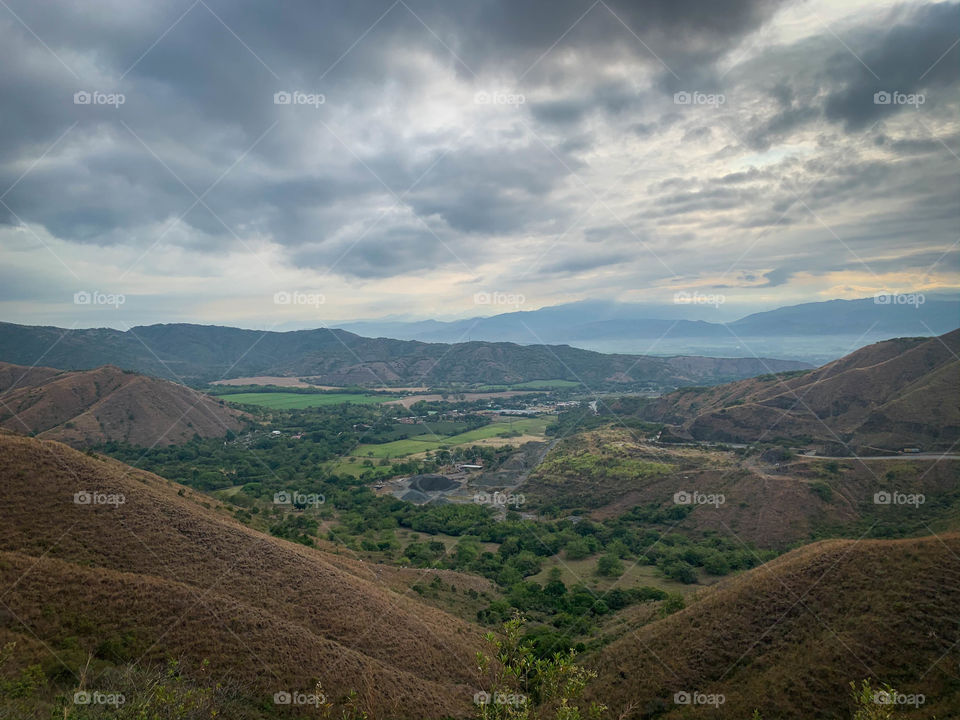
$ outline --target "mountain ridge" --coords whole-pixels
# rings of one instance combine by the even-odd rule
[[[911,446],[948,452],[960,439],[960,359],[960,329],[936,338],[898,338],[863,347],[834,362],[797,376],[775,376],[749,379],[702,390],[675,392],[655,400],[640,411],[644,417],[674,424],[671,433],[700,440],[751,442],[783,436],[831,448],[827,455],[876,450],[896,451]]]
[[[681,372],[671,366],[670,359],[642,355],[604,354],[563,345],[554,346],[475,341],[450,345],[378,338],[366,338],[337,328],[276,332],[187,324],[166,324],[134,327],[127,331],[107,329],[74,330],[0,323],[0,360],[23,364],[35,362],[38,357],[48,364],[70,370],[90,369],[108,362],[122,368],[174,380],[197,382],[261,375],[313,377],[322,385],[402,386],[421,381],[429,383],[517,383],[531,380],[564,379],[588,384],[648,382],[671,386],[716,382],[747,377],[769,371],[809,368],[805,362],[752,358],[706,358]]]

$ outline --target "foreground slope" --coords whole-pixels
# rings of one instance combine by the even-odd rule
[[[960,329],[936,338],[900,338],[870,345],[808,373],[784,377],[766,376],[696,391],[681,391],[667,395],[645,409],[644,416],[680,425],[680,432],[701,440],[752,442],[784,437],[804,440],[840,451],[893,451],[912,445],[928,450],[949,450],[960,437]]]
[[[195,436],[218,437],[242,427],[242,413],[225,405],[220,401],[176,383],[127,372],[112,366],[105,366],[88,371],[65,372],[47,368],[28,368],[0,362],[0,426],[13,431],[84,446],[116,441],[145,446],[179,444]]]
[[[960,604],[960,536],[953,534],[906,540],[838,540],[812,544],[705,591],[693,606],[630,633],[601,651],[591,662],[601,675],[590,692],[611,706],[615,718],[749,718],[757,708],[763,718],[807,720],[811,718],[850,718],[849,681],[868,678],[889,684],[904,694],[923,694],[926,700],[918,709],[900,708],[916,718],[960,718],[960,678],[957,649],[960,638],[957,615]],[[725,702],[719,706],[675,703],[675,693],[723,694]]]
[[[129,661],[160,663],[168,656],[209,661],[213,678],[229,677],[260,702],[267,702],[275,692],[297,690],[310,693],[319,679],[331,698],[355,689],[369,699],[371,710],[400,717],[462,716],[470,711],[473,652],[481,644],[477,633],[467,624],[386,588],[373,567],[359,578],[354,565],[344,570],[337,556],[265,536],[200,505],[210,499],[158,477],[113,461],[85,456],[58,443],[0,434],[0,505],[4,522],[0,540],[0,584],[5,590],[0,616],[1,639],[22,638],[28,647],[35,637],[68,664],[82,664],[87,652],[123,643]],[[124,497],[122,504],[75,503],[76,492]],[[48,651],[38,659],[57,665]]]

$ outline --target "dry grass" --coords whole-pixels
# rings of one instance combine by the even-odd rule
[[[21,380],[5,393],[0,411],[0,426],[21,434],[29,434],[82,446],[118,441],[145,446],[178,444],[187,441],[197,434],[203,437],[218,437],[241,428],[243,413],[222,404],[216,399],[176,383],[126,372],[109,365],[89,371],[64,372],[43,368],[30,369],[6,364],[0,367],[0,383]]]
[[[627,430],[614,428],[588,432],[567,439],[552,450],[547,460],[522,487],[527,498],[544,505],[558,500],[568,507],[591,507],[594,519],[614,518],[639,505],[654,504],[665,508],[674,507],[674,494],[681,491],[724,495],[723,505],[699,505],[675,527],[680,533],[714,531],[725,537],[733,533],[742,540],[763,547],[782,549],[868,523],[888,510],[873,504],[874,493],[884,490],[926,494],[927,502],[913,514],[930,522],[932,527],[957,527],[960,519],[953,496],[960,476],[960,462],[933,460],[875,460],[865,464],[853,459],[838,461],[836,474],[824,471],[825,460],[799,456],[779,464],[756,457],[744,458],[731,451],[662,446],[639,441]],[[586,452],[597,471],[591,474],[554,472],[551,459]],[[646,475],[629,472],[632,461],[665,464],[671,471]],[[828,486],[829,494],[817,492]]]
[[[948,450],[960,437],[960,361],[955,360],[960,349],[960,329],[938,338],[902,338],[869,345],[807,374],[783,379],[755,378],[693,392],[684,390],[663,397],[644,411],[645,417],[683,424],[683,429],[699,439],[750,442],[763,438],[809,436],[815,445],[841,448],[840,439],[854,449],[884,448],[893,450],[917,444],[927,449]]]
[[[472,654],[481,643],[475,628],[396,591],[363,564],[257,533],[201,506],[210,499],[153,475],[134,470],[114,461],[88,457],[57,443],[0,435],[0,505],[3,509],[3,531],[0,537],[0,586],[9,589],[3,600],[12,612],[0,612],[8,631],[24,633],[24,625],[54,649],[67,637],[76,636],[80,645],[93,647],[114,635],[131,632],[146,660],[159,660],[168,655],[210,659],[214,673],[239,679],[264,699],[281,689],[311,689],[318,678],[336,696],[354,688],[372,694],[374,716],[433,717],[467,714],[472,693]],[[74,504],[74,494],[83,490],[125,496],[121,505]]]
[[[903,693],[924,693],[928,701],[909,717],[960,717],[960,675],[958,668],[960,589],[960,535],[951,534],[938,537],[891,541],[827,541],[802,548],[761,567],[700,592],[698,603],[625,636],[592,658],[600,678],[590,693],[611,705],[614,717],[628,706],[633,708],[622,717],[709,718],[749,718],[756,707],[766,719],[849,718],[849,680],[871,677],[891,684]],[[722,693],[727,701],[719,708],[674,705],[674,692]]]

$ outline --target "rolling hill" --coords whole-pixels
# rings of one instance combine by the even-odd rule
[[[751,442],[786,437],[829,449],[828,455],[853,452],[882,453],[913,446],[928,450],[948,451],[960,438],[960,359],[960,330],[935,338],[901,338],[870,345],[813,371],[783,376],[764,376],[704,389],[687,389],[666,395],[642,410],[644,417],[678,425],[674,433],[700,440]]]
[[[24,434],[34,434],[44,438],[59,440],[75,446],[86,446],[115,441],[144,446],[179,444],[197,435],[201,437],[219,437],[243,427],[243,414],[211,397],[176,383],[105,366],[90,371],[66,372],[48,368],[32,368],[0,363],[0,427]]]
[[[590,692],[611,706],[612,716],[632,720],[643,718],[713,718],[727,720],[750,718],[756,708],[764,719],[852,718],[849,682],[871,678],[874,687],[887,682],[904,695],[925,696],[918,708],[899,706],[905,717],[942,719],[960,716],[960,676],[957,671],[957,647],[960,637],[955,615],[960,603],[960,536],[953,534],[905,540],[835,540],[806,546],[758,568],[700,592],[695,604],[666,618],[635,629],[597,654],[590,663],[600,674]],[[696,693],[724,696],[723,704],[676,703]]]
[[[653,507],[664,514],[663,529],[693,537],[736,534],[738,538],[760,547],[785,551],[802,543],[826,537],[898,537],[960,527],[960,461],[921,457],[860,461],[853,458],[835,461],[800,455],[789,458],[780,448],[748,454],[714,448],[677,446],[645,441],[626,428],[610,427],[571,435],[558,442],[522,488],[530,506],[573,508],[580,514],[598,520]],[[875,493],[892,491],[925,496],[926,502],[904,514],[901,508],[875,504]],[[722,496],[719,505],[690,503],[688,514],[676,516],[678,493]]]
[[[194,667],[207,659],[211,678],[237,687],[251,708],[270,703],[274,693],[294,690],[311,693],[319,679],[329,698],[338,698],[356,688],[374,716],[433,718],[468,715],[473,695],[473,651],[480,646],[479,632],[463,622],[388,588],[375,569],[327,553],[257,533],[208,506],[210,499],[161,478],[108,459],[89,457],[56,442],[0,434],[0,504],[3,508],[3,531],[0,535],[0,587],[4,588],[0,613],[0,646],[12,639],[37,654],[27,659],[73,682],[91,651],[95,668],[112,663],[161,664],[170,656]]]
[[[0,361],[24,364],[40,362],[68,370],[90,369],[108,363],[122,368],[174,380],[202,382],[261,375],[311,377],[320,385],[404,386],[413,384],[484,383],[504,384],[553,379],[585,382],[589,387],[606,383],[647,382],[663,386],[715,383],[750,377],[769,370],[783,371],[810,367],[803,362],[744,358],[696,358],[694,363],[685,358],[666,358],[598,353],[565,346],[527,345],[481,342],[447,344],[362,337],[342,330],[322,329],[285,332],[265,332],[226,327],[177,324],[136,327],[124,332],[110,329],[71,330],[0,323]]]

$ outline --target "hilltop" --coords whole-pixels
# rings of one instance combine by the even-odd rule
[[[953,532],[939,537],[890,541],[842,540],[821,542],[799,549],[713,588],[703,589],[693,606],[630,632],[594,656],[590,663],[600,674],[590,693],[610,705],[613,718],[749,718],[757,708],[763,718],[790,720],[851,717],[849,681],[867,678],[890,684],[903,694],[924,694],[925,702],[917,709],[907,708],[910,718],[958,717],[960,705],[956,652],[959,636],[955,613],[960,604],[960,536]],[[675,704],[675,693],[723,694],[725,702],[720,706]]]
[[[831,454],[894,451],[914,445],[926,450],[949,450],[960,438],[960,359],[960,329],[936,338],[899,338],[870,345],[810,372],[763,376],[710,388],[685,389],[667,395],[645,407],[641,414],[646,418],[675,424],[674,433],[695,439],[731,442],[750,442],[788,438],[827,448]]]
[[[529,503],[541,508],[571,508],[597,521],[651,508],[665,515],[664,528],[693,538],[712,533],[727,537],[730,533],[761,548],[790,549],[798,544],[831,536],[859,536],[865,532],[877,537],[923,534],[933,528],[960,527],[960,490],[957,485],[959,462],[934,458],[878,459],[862,462],[852,458],[834,461],[786,453],[780,449],[749,453],[706,447],[685,447],[646,441],[627,428],[613,427],[578,433],[560,440],[522,487]],[[874,503],[875,492],[922,493],[928,501],[904,514],[899,508]],[[696,493],[723,496],[720,505],[694,503],[678,506],[675,495]]]
[[[32,368],[0,363],[0,427],[24,434],[32,434],[78,446],[94,445],[115,441],[144,446],[179,444],[197,435],[201,437],[219,437],[243,427],[243,414],[218,400],[174,382],[140,375],[111,366],[77,372],[66,372],[49,368]]]
[[[136,327],[124,332],[108,329],[65,329],[0,323],[0,361],[31,364],[39,357],[52,366],[72,370],[88,369],[109,363],[122,368],[174,380],[202,382],[261,375],[272,376],[309,377],[319,385],[401,386],[427,384],[519,383],[535,380],[563,379],[588,384],[646,382],[667,386],[717,383],[749,377],[765,372],[794,370],[810,367],[803,362],[749,358],[700,358],[686,364],[683,359],[600,353],[561,345],[521,345],[505,342],[464,342],[449,344],[362,337],[346,331],[326,328],[286,332],[257,331],[226,327],[179,324]]]
[[[319,679],[331,699],[355,689],[371,702],[371,711],[397,716],[426,718],[468,715],[473,693],[473,651],[480,646],[479,633],[469,625],[389,588],[374,568],[250,530],[208,506],[210,498],[163,479],[112,460],[89,457],[56,442],[0,434],[0,504],[4,509],[4,531],[0,537],[0,583],[6,590],[3,601],[9,612],[0,612],[0,643],[13,639],[36,651],[36,661],[55,672],[79,673],[89,650],[99,666],[110,662],[153,664],[175,656],[195,666],[206,658],[213,679],[228,679],[245,693],[251,707],[269,703],[273,693],[295,689],[310,693]],[[81,502],[95,493],[105,502]]]

